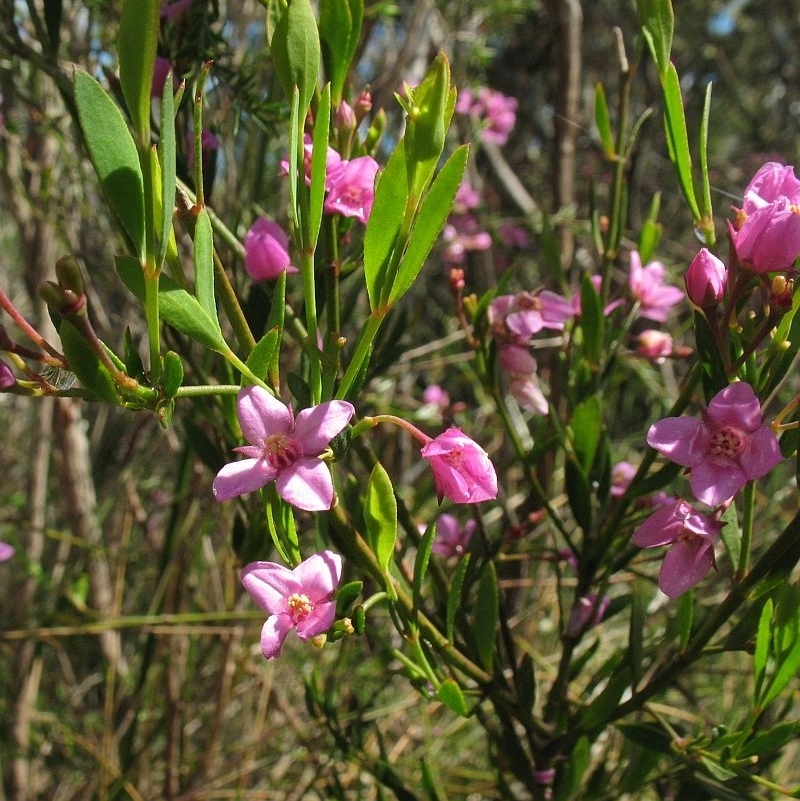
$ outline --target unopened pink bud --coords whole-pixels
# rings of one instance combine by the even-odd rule
[[[724,297],[727,286],[728,275],[726,265],[707,249],[703,247],[692,261],[684,276],[686,290],[690,300],[697,306],[703,309],[712,309],[719,305]]]

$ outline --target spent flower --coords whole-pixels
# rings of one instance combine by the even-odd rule
[[[432,546],[432,552],[444,557],[460,557],[468,550],[470,542],[475,532],[477,525],[476,520],[469,520],[462,526],[454,516],[449,514],[441,514],[438,519],[436,525],[436,532]]]
[[[440,503],[444,496],[457,503],[475,503],[496,498],[498,488],[497,477],[494,467],[487,453],[476,443],[457,428],[450,428],[429,442],[421,449],[421,456],[430,462]]]
[[[245,589],[259,606],[270,615],[262,628],[261,639],[261,651],[268,660],[278,657],[287,634],[294,628],[300,640],[309,640],[326,632],[335,621],[336,603],[333,596],[341,577],[342,561],[338,554],[325,550],[310,557],[292,570],[280,564],[260,561],[246,565],[242,572],[242,583]]]
[[[323,511],[331,508],[334,500],[333,482],[328,466],[320,457],[330,441],[346,427],[355,411],[350,403],[343,401],[329,401],[300,411],[295,419],[292,409],[259,386],[251,386],[240,390],[237,400],[237,413],[244,437],[251,444],[234,449],[248,458],[225,465],[213,481],[213,493],[218,502],[251,492],[275,481],[278,493],[290,504],[307,511]]]

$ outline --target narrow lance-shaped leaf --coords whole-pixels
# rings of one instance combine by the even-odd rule
[[[316,87],[320,63],[320,41],[315,17],[309,0],[292,0],[278,22],[270,44],[271,55],[280,80],[288,97],[291,98],[294,86],[298,87],[300,117],[304,119]]]
[[[160,212],[160,219],[156,218],[156,223],[159,227],[159,238],[156,265],[159,270],[163,266],[171,236],[174,240],[173,219],[177,179],[176,171],[175,108],[173,90],[172,71],[170,70],[165,81],[162,95],[161,114],[161,125],[158,146],[158,159],[160,167],[162,192]]]
[[[100,399],[113,404],[119,404],[120,400],[114,379],[98,357],[90,345],[77,328],[69,320],[62,320],[59,331],[63,349],[72,371],[78,378],[82,385],[92,392]]]
[[[331,107],[331,89],[330,84],[326,84],[318,102],[314,126],[311,162],[311,181],[309,201],[309,228],[308,232],[309,240],[304,246],[310,250],[316,247],[321,223],[324,199],[326,176],[328,133],[330,123]]]
[[[390,477],[381,464],[377,463],[373,469],[367,484],[366,495],[363,506],[363,512],[368,540],[382,570],[386,572],[392,557],[397,536],[397,503]]]
[[[642,30],[663,81],[669,67],[674,27],[674,14],[670,0],[637,0],[637,10]]]
[[[119,75],[122,92],[136,132],[140,148],[143,150],[149,146],[150,138],[150,106],[158,30],[160,0],[124,0],[118,33]]]
[[[448,641],[453,642],[456,616],[462,603],[462,595],[464,582],[470,561],[470,555],[466,554],[460,560],[451,580],[448,594],[446,610],[446,634]]]
[[[615,155],[615,146],[608,105],[604,89],[602,83],[597,83],[595,89],[595,102],[594,106],[595,110],[595,122],[603,149],[607,158],[612,159]]]
[[[766,671],[772,637],[772,619],[774,607],[772,599],[768,598],[762,609],[759,621],[755,645],[753,664],[754,676],[754,704],[758,704],[760,699]]]
[[[144,185],[137,149],[126,123],[118,107],[95,79],[82,70],[76,70],[74,78],[75,99],[81,125],[91,160],[110,205],[126,232],[140,261],[144,261],[145,239]]]
[[[195,274],[195,292],[200,305],[219,330],[219,325],[215,298],[214,279],[214,263],[213,234],[210,219],[207,211],[204,207],[199,213],[196,220],[193,243]]]
[[[487,670],[491,670],[493,664],[496,641],[499,624],[499,591],[495,569],[493,562],[488,562],[480,578],[474,609],[474,635],[478,659],[481,665]]]
[[[364,0],[325,0],[320,6],[319,32],[322,50],[322,58],[326,75],[331,84],[332,104],[337,108],[343,100],[343,90],[360,37],[364,13]]]
[[[414,610],[419,610],[422,605],[422,589],[423,581],[428,569],[433,543],[436,533],[436,524],[429,525],[419,543],[414,565],[412,585]]]

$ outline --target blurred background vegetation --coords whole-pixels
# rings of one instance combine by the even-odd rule
[[[0,797],[14,801],[90,799],[325,799],[422,798],[421,771],[443,799],[514,797],[514,789],[496,786],[493,768],[505,755],[489,751],[481,728],[425,700],[402,678],[376,633],[319,651],[288,646],[282,659],[267,665],[257,649],[262,616],[241,594],[233,538],[248,538],[235,511],[215,504],[209,491],[214,467],[225,453],[206,412],[197,406],[190,426],[162,430],[154,417],[62,399],[36,401],[0,394],[0,472],[0,539],[16,546],[16,558],[0,567]],[[603,82],[614,116],[621,64],[626,58],[633,71],[631,117],[646,115],[630,170],[629,232],[633,242],[656,191],[661,191],[662,258],[679,277],[698,247],[668,160],[661,128],[657,74],[636,35],[635,4],[620,0],[423,0],[369,3],[359,69],[350,86],[354,96],[369,87],[375,108],[387,109],[387,142],[397,138],[401,118],[393,96],[404,79],[414,84],[440,47],[451,57],[456,86],[489,86],[519,99],[516,127],[504,148],[481,147],[468,169],[484,195],[483,218],[492,232],[508,221],[528,227],[531,246],[508,253],[501,248],[469,255],[466,267],[470,291],[487,289],[511,260],[531,287],[547,282],[538,236],[545,213],[556,223],[566,266],[590,266],[595,258],[588,223],[593,201],[601,209],[611,175],[592,122],[595,84]],[[99,331],[119,350],[126,326],[141,325],[110,265],[125,245],[105,208],[77,129],[70,93],[73,63],[113,81],[119,1],[0,0],[0,280],[9,297],[40,330],[55,336],[35,289],[65,252],[77,254],[90,277],[90,301]],[[800,161],[800,17],[790,3],[773,0],[675,0],[676,34],[673,57],[683,84],[690,136],[697,140],[706,83],[713,81],[709,158],[720,237],[722,221],[755,169],[765,160]],[[212,209],[240,238],[260,211],[281,217],[284,189],[278,177],[287,112],[264,48],[264,8],[255,0],[195,0],[181,22],[163,21],[159,50],[190,83],[208,59],[214,62],[204,121],[222,145],[207,162],[207,197]],[[480,420],[482,398],[463,369],[459,345],[446,350],[455,326],[446,270],[433,258],[424,288],[410,295],[390,339],[400,337],[405,359],[375,378],[369,389],[407,415],[420,413],[422,388],[440,382]],[[514,597],[514,626],[525,632],[538,664],[547,667],[558,636],[551,616],[557,604],[550,574],[516,583],[511,570],[504,586]],[[701,685],[683,688],[687,727],[705,713],[736,709],[737,671],[727,663],[723,683],[710,670]],[[683,786],[673,770],[644,793],[610,784],[609,798],[705,798],[702,788]],[[192,107],[185,102],[179,117],[179,156],[185,170]],[[222,245],[222,258],[244,295],[248,286],[241,262]],[[382,454],[402,476],[411,463],[400,442]],[[800,781],[796,760],[786,759],[782,781]],[[251,311],[265,303],[258,287],[251,292]],[[457,135],[467,141],[473,134],[461,119]],[[608,764],[607,771],[622,776],[627,766]],[[627,634],[610,627],[608,643]]]

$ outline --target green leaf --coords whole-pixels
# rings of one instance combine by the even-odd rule
[[[171,236],[174,240],[173,223],[177,179],[176,175],[176,160],[175,115],[172,75],[170,70],[165,81],[162,96],[158,158],[160,168],[162,193],[160,212],[160,220],[156,221],[159,226],[159,239],[156,265],[159,270],[163,265]]]
[[[577,523],[586,533],[592,529],[593,505],[592,500],[594,495],[592,485],[587,475],[574,456],[569,455],[565,463],[565,488],[571,509]]]
[[[574,798],[580,787],[584,775],[589,765],[590,757],[590,743],[588,737],[581,737],[572,749],[566,762],[559,772],[556,784],[554,788],[554,801],[566,801]]]
[[[325,191],[327,152],[331,107],[331,91],[330,84],[326,84],[319,100],[315,117],[311,163],[311,183],[309,197],[309,241],[304,245],[309,249],[315,249],[321,223]]]
[[[144,258],[145,236],[144,187],[141,168],[136,147],[127,125],[119,109],[95,79],[82,70],[76,70],[74,77],[75,99],[79,118],[91,160],[108,200],[129,238],[141,262]]]
[[[219,330],[219,324],[215,298],[213,248],[213,235],[210,218],[204,207],[199,213],[196,219],[193,244],[195,275],[195,291],[198,302],[208,316]]]
[[[643,224],[638,239],[638,249],[642,263],[646,264],[651,261],[660,242],[662,231],[662,226],[658,221],[658,216],[660,208],[660,192],[656,192],[651,203],[648,215]]]
[[[598,365],[602,356],[606,350],[604,333],[605,321],[600,297],[592,282],[591,277],[588,272],[584,272],[581,278],[581,308],[580,323],[583,334],[583,343],[586,357],[592,365]]]
[[[674,14],[670,0],[637,0],[637,10],[642,31],[663,81],[665,74],[669,68],[674,26]]]
[[[304,120],[316,87],[320,63],[320,41],[315,17],[309,0],[292,0],[278,22],[271,40],[270,49],[278,76],[288,97],[292,97],[294,86],[299,89],[299,117]]]
[[[470,555],[466,554],[459,561],[450,583],[448,594],[446,610],[446,636],[449,642],[453,643],[454,639],[455,618],[458,612],[461,607],[463,586],[470,560]]]
[[[581,727],[588,730],[603,726],[616,708],[623,694],[631,685],[631,672],[630,667],[626,666],[611,676],[606,685],[600,693],[585,710],[580,720]]]
[[[602,403],[600,396],[595,394],[575,406],[570,424],[572,435],[573,449],[584,472],[589,475],[594,463],[603,428]]]
[[[495,568],[493,562],[488,562],[481,575],[476,598],[474,612],[474,634],[478,660],[483,667],[488,671],[492,670],[499,622],[499,590]]]
[[[675,622],[678,633],[679,648],[682,652],[686,647],[689,641],[691,635],[694,618],[694,593],[689,592],[683,594],[678,600]]]
[[[758,733],[738,752],[737,756],[742,759],[746,759],[755,756],[763,758],[776,753],[786,745],[800,737],[800,721],[793,720],[779,722],[770,729]]]
[[[374,467],[368,481],[363,507],[367,538],[383,572],[387,573],[389,564],[392,557],[397,536],[397,502],[390,477],[379,461]]]
[[[721,521],[725,524],[721,530],[720,537],[728,554],[728,557],[732,565],[738,565],[740,556],[741,546],[741,535],[737,510],[735,504],[730,504],[721,517]]]
[[[700,130],[700,141],[699,156],[702,191],[701,228],[704,235],[704,244],[708,247],[712,247],[715,243],[715,236],[713,218],[713,212],[707,152],[708,148],[708,137],[712,83],[707,84]]]
[[[695,309],[694,316],[694,331],[698,354],[702,363],[703,373],[702,378],[705,397],[709,400],[721,390],[728,385],[727,374],[713,334],[707,320],[701,311]]]
[[[768,598],[762,609],[757,631],[753,662],[754,678],[754,697],[756,706],[760,697],[766,671],[772,637],[772,618],[774,607],[772,599]]]
[[[449,158],[438,174],[419,207],[406,249],[400,264],[398,272],[389,293],[388,304],[393,305],[408,291],[420,272],[435,242],[442,230],[452,207],[453,201],[463,176],[469,154],[468,145],[462,145]]]
[[[166,275],[162,274],[159,278],[159,308],[162,319],[177,330],[209,349],[222,353],[227,353],[229,349],[216,323],[206,312],[196,298],[180,287]],[[143,272],[137,260],[131,257],[120,256],[115,258],[116,269],[126,287],[143,303],[145,298],[145,286]]]
[[[364,14],[364,0],[325,0],[320,6],[319,33],[321,42],[322,58],[326,75],[331,85],[332,105],[337,108],[343,100],[343,90],[360,37]]]
[[[122,92],[132,120],[139,144],[143,149],[150,146],[150,105],[159,21],[160,0],[124,0],[118,34],[119,76]]]
[[[699,221],[701,217],[695,194],[692,171],[692,163],[688,140],[688,136],[679,79],[674,65],[670,64],[664,80],[663,87],[665,106],[665,119],[667,139],[670,158],[675,166],[680,187],[695,221]]]
[[[469,717],[469,711],[465,698],[460,686],[451,677],[443,681],[439,686],[436,693],[438,700],[454,712],[462,717]]]
[[[427,572],[436,531],[435,522],[427,528],[418,545],[414,566],[412,584],[414,610],[420,609],[422,602],[422,587],[424,578]]]
[[[279,328],[275,327],[266,332],[266,333],[258,342],[249,355],[246,361],[246,366],[258,377],[266,380],[267,375],[274,358],[279,349],[280,333]]]
[[[363,590],[363,582],[359,580],[355,580],[340,586],[335,595],[337,606],[337,617],[344,616]]]
[[[595,122],[603,149],[607,158],[612,159],[615,157],[615,146],[608,105],[603,85],[598,82],[595,87],[595,97],[594,112]]]
[[[173,398],[183,382],[184,376],[184,371],[181,359],[178,353],[171,351],[167,351],[164,355],[163,359],[164,367],[162,377],[162,384],[164,396],[168,401]]]
[[[59,328],[59,334],[65,355],[69,363],[71,371],[75,373],[82,385],[91,391],[100,399],[113,404],[120,404],[120,399],[116,389],[116,383],[107,369],[100,361],[96,353],[70,320],[63,319]]]
[[[536,686],[533,660],[529,653],[525,653],[522,658],[516,670],[516,686],[517,698],[524,715],[533,711],[536,698]]]

